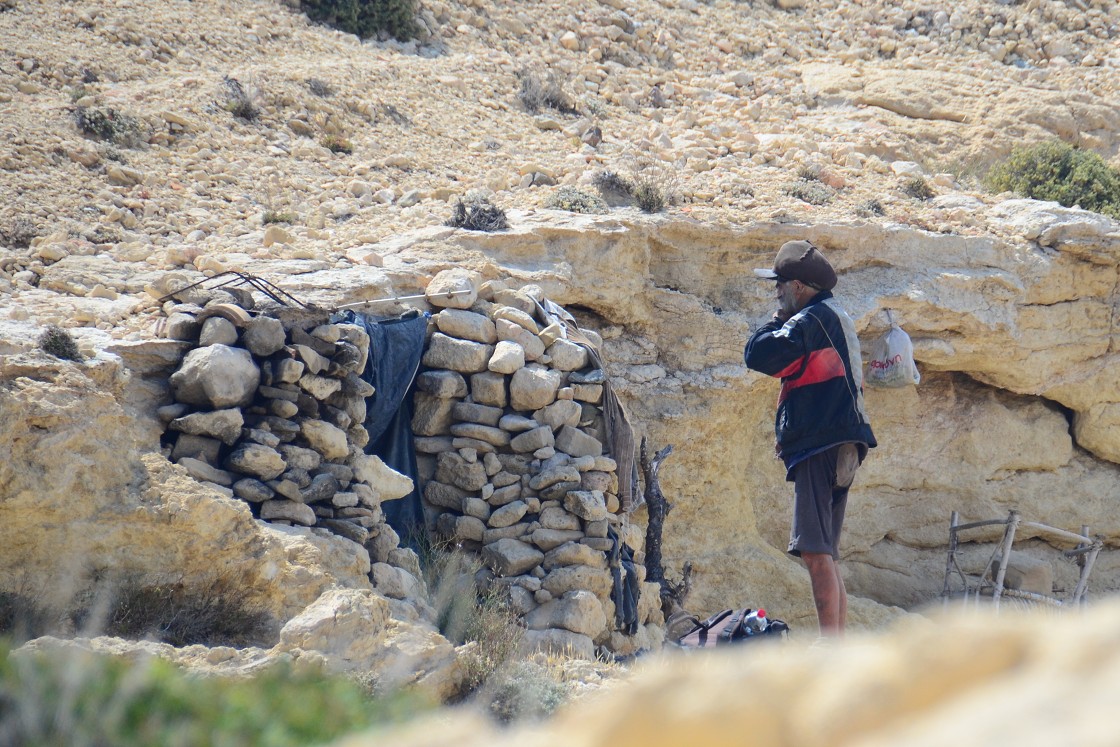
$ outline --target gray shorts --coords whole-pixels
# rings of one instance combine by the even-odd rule
[[[799,557],[804,553],[830,554],[834,559],[839,559],[839,543],[849,489],[859,464],[858,449],[855,444],[841,444],[804,459],[793,467],[792,474],[795,490],[793,519],[788,552]]]

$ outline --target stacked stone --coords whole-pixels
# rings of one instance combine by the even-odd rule
[[[480,555],[490,571],[483,583],[506,590],[513,607],[524,616],[532,641],[589,655],[598,644],[620,653],[649,645],[649,631],[626,637],[614,629],[613,577],[607,561],[614,542],[607,536],[610,527],[633,547],[640,550],[643,534],[620,514],[616,461],[607,454],[602,403],[605,373],[593,364],[585,348],[565,338],[560,324],[539,325],[532,296],[486,283],[476,292],[448,295],[437,277],[426,291],[430,302],[444,308],[433,316],[429,343],[418,380],[413,422],[426,507],[437,533]],[[646,588],[639,622],[656,622],[656,592]],[[639,565],[635,573],[644,581],[644,568]]]
[[[252,504],[255,515],[266,521],[311,527],[320,527],[364,545],[383,533],[395,548],[396,538],[382,521],[381,500],[399,497],[411,491],[411,481],[362,451],[369,438],[364,426],[367,398],[374,388],[358,375],[365,367],[369,344],[368,334],[359,326],[328,323],[324,314],[294,314],[288,309],[274,309],[274,315],[252,313],[252,296],[224,292],[204,294],[205,304],[167,302],[166,336],[195,344],[169,380],[175,403],[159,410],[165,424],[170,459],[185,468],[193,477]]]

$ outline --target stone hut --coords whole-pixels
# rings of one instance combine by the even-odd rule
[[[620,655],[661,644],[658,585],[646,583],[642,555],[644,530],[629,519],[640,497],[633,480],[633,442],[616,438],[627,425],[596,352],[602,341],[533,289],[515,290],[494,282],[477,286],[467,274],[449,270],[433,279],[425,295],[433,308],[420,373],[415,377],[412,424],[425,522],[432,537],[479,556],[487,569],[476,579],[481,591],[500,593],[524,619],[529,644],[593,657],[597,646]],[[427,608],[418,559],[386,521],[380,503],[413,494],[413,481],[367,452],[366,405],[377,393],[364,377],[371,338],[359,324],[332,323],[329,311],[274,304],[258,306],[251,291],[228,286],[213,290],[197,286],[178,292],[165,303],[165,336],[192,344],[170,381],[175,402],[160,409],[167,457],[220,492],[248,502],[259,519],[330,532],[362,545],[370,553],[372,584],[388,596]]]

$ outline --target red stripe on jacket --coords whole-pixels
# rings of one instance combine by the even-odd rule
[[[846,376],[846,371],[843,362],[835,348],[830,347],[812,352],[808,355],[808,362],[802,375],[794,379],[783,381],[779,398],[779,403],[783,402],[790,391],[800,387]],[[789,376],[799,370],[805,357],[802,357],[776,375],[780,377]]]

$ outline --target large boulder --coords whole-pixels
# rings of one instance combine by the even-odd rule
[[[219,344],[194,349],[186,355],[181,366],[170,378],[172,393],[178,401],[209,409],[216,409],[245,406],[251,402],[260,382],[261,373],[248,350]]]

